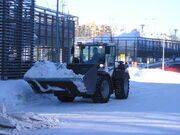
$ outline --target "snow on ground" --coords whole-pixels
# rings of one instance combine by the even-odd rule
[[[7,112],[5,113],[0,113],[0,133],[1,135],[1,131],[6,132],[12,134],[13,134],[24,131],[29,130],[35,130],[43,128],[48,128],[57,126],[60,123],[59,120],[51,116],[42,116],[38,114],[33,113],[15,112]]]
[[[24,110],[19,110],[20,105],[21,106],[27,106],[32,104],[34,105],[38,103],[45,104],[47,101],[47,103],[52,102],[52,101],[54,97],[47,95],[41,95],[34,93],[32,89],[30,87],[25,81],[21,80],[10,80],[6,81],[0,81],[0,130],[0,134],[8,134],[6,133],[14,134],[14,132],[21,132],[25,130],[33,130],[43,128],[53,127],[59,124],[59,120],[53,117],[49,116],[42,116],[39,114],[31,113],[27,113],[21,112]],[[4,126],[9,126],[12,128],[1,128],[1,127],[4,123]],[[7,106],[7,109],[3,109],[6,108]]]
[[[55,134],[70,135],[82,135],[100,134],[109,135],[170,135],[180,135],[180,109],[179,105],[180,93],[180,74],[178,73],[169,72],[157,70],[145,69],[140,70],[135,68],[130,68],[131,79],[130,86],[130,94],[128,100],[116,100],[113,95],[108,103],[104,104],[95,104],[89,99],[76,98],[76,100],[72,103],[60,103],[57,99],[52,96],[43,96],[33,93],[27,84],[21,80],[13,81],[0,81],[0,87],[9,92],[7,93],[1,91],[0,100],[2,104],[5,101],[11,101],[13,97],[16,104],[11,103],[13,104],[10,110],[12,111],[16,110],[17,111],[32,112],[41,116],[54,118],[59,119],[60,125],[53,128],[29,131],[24,131],[16,133],[18,135],[57,135]],[[23,92],[23,95],[29,95],[27,93],[31,93],[30,96],[26,96],[26,98],[17,98],[20,96],[16,96]],[[3,94],[7,95],[2,101]],[[20,93],[15,95],[16,92]],[[12,95],[8,94],[12,92]],[[40,101],[36,100],[39,98]],[[17,91],[19,90],[22,92]]]
[[[136,69],[132,68],[130,71],[133,75],[131,76],[132,80],[140,82],[144,82],[159,83],[169,83],[180,84],[180,73],[172,72],[168,71],[164,71],[160,69],[143,69],[139,71],[135,68]],[[137,71],[139,72],[136,72]]]
[[[52,96],[46,95],[42,95],[34,93],[34,92],[30,87],[27,82],[26,82],[23,80],[9,80],[7,81],[0,81],[0,104],[2,104],[2,103],[6,106],[8,110],[15,110],[16,108],[17,107],[21,105],[33,104],[37,103],[52,102],[50,101],[54,98]]]

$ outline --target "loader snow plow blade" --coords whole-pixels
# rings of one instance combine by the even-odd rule
[[[75,81],[84,81],[80,78],[26,78],[24,79],[28,82],[35,92],[40,93],[53,93],[53,91],[64,91],[68,90],[71,94],[75,95],[79,95],[79,92],[76,85],[72,82]]]
[[[24,78],[24,80],[28,82],[34,91],[38,93],[47,93],[52,94],[50,93],[57,95],[61,94],[62,95],[70,95],[75,97],[76,96],[81,96],[85,94],[92,95],[94,92],[96,87],[97,75],[97,65],[93,64],[68,64],[67,67],[68,69],[72,69],[76,74],[81,74],[85,76],[83,78],[77,77],[56,78]],[[83,91],[79,88],[77,86],[74,82],[79,82],[83,83],[86,89],[86,91]]]

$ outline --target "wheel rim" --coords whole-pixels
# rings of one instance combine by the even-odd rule
[[[128,93],[128,88],[129,90],[128,86],[129,88],[128,82],[129,84],[127,77],[124,81],[124,92],[126,96]]]
[[[107,80],[103,80],[103,81],[101,85],[101,93],[103,98],[107,98],[109,95],[109,84]]]

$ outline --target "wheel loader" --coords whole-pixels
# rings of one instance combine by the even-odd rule
[[[96,43],[92,42],[90,43],[79,43],[74,47],[72,48],[71,52],[73,56],[71,63],[67,64],[67,68],[73,70],[77,74],[82,74],[84,78],[28,78],[24,78],[30,85],[35,92],[40,93],[45,93],[54,94],[62,102],[72,102],[76,97],[80,97],[91,98],[94,103],[105,103],[109,101],[111,94],[115,94],[115,99],[124,99],[128,98],[129,92],[129,81],[130,77],[127,69],[127,65],[120,61],[120,62],[116,61],[117,56],[116,51],[116,46],[112,44],[102,43]],[[86,87],[86,91],[83,91],[74,84],[73,81],[82,81]],[[56,90],[57,87],[62,89],[60,90]],[[47,89],[45,92],[41,89]],[[51,89],[47,88],[51,85]]]

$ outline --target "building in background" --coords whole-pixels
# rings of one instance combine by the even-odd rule
[[[76,38],[87,37],[95,37],[102,36],[108,34],[113,34],[113,31],[111,26],[106,25],[102,24],[103,25],[97,25],[97,24],[93,22],[91,23],[81,25],[77,25],[76,30]]]

